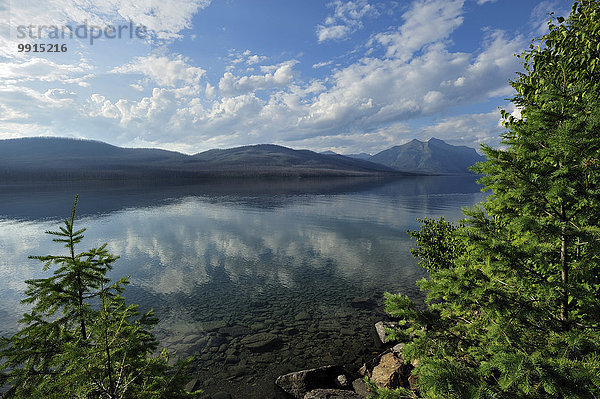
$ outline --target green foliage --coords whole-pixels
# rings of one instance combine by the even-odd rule
[[[374,383],[367,378],[364,379],[370,392],[369,399],[414,399],[419,398],[415,392],[408,389],[401,388],[392,390],[392,389],[385,388],[379,387]]]
[[[459,238],[452,234],[457,228],[451,223],[447,222],[443,217],[438,220],[429,218],[421,219],[417,219],[421,224],[421,229],[417,231],[409,231],[409,235],[414,239],[417,245],[411,252],[415,257],[419,258],[419,264],[429,272],[444,269],[452,268],[454,265],[454,261],[465,248],[463,243]]]
[[[106,244],[81,253],[75,251],[76,245],[82,241],[85,229],[76,230],[74,226],[77,201],[76,196],[71,216],[58,231],[46,232],[56,237],[53,241],[63,243],[68,250],[66,255],[33,256],[44,263],[44,270],[54,268],[52,277],[26,281],[28,288],[23,302],[31,305],[31,311],[23,316],[21,323],[25,326],[12,337],[0,339],[2,385],[10,387],[7,398],[184,398],[193,396],[182,388],[185,382],[184,370],[190,361],[180,361],[174,366],[169,365],[169,354],[164,350],[156,354],[158,343],[149,329],[158,322],[151,311],[140,316],[137,305],[127,305],[122,293],[129,280],[124,278],[113,284],[106,276],[117,258],[106,251]]]
[[[418,245],[414,252],[430,276],[418,284],[427,292],[426,309],[420,309],[405,296],[387,294],[385,311],[401,320],[402,327],[394,332],[395,338],[407,342],[404,351],[405,358],[420,360],[413,373],[418,376],[419,396],[430,398],[600,398],[600,216],[600,27],[600,1],[575,2],[569,19],[557,18],[550,21],[548,33],[521,55],[526,73],[519,74],[512,84],[517,93],[513,101],[521,110],[521,119],[502,111],[507,132],[502,137],[503,150],[483,146],[489,161],[476,165],[475,170],[485,176],[480,181],[491,194],[480,206],[465,211],[466,219],[456,226],[442,220],[422,220],[421,231],[410,233]]]

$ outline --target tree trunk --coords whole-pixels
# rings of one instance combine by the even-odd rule
[[[110,345],[108,337],[109,319],[108,311],[106,301],[106,293],[104,283],[101,283],[101,295],[102,309],[104,320],[104,347],[106,355],[106,360],[107,372],[109,380],[109,387],[110,391],[109,396],[111,399],[116,397],[116,391],[114,382],[113,377],[113,369],[112,365]]]
[[[566,229],[564,225],[563,225],[561,233],[561,283],[562,287],[561,300],[561,309],[560,318],[562,322],[564,327],[569,327],[567,326],[568,316],[568,298],[569,294],[568,289],[568,270],[567,247],[567,242]]]
[[[83,290],[81,276],[81,271],[77,262],[74,251],[73,232],[74,215],[71,220],[70,230],[69,245],[71,255],[71,259],[74,270],[76,273],[77,288],[78,302],[79,308],[78,310],[80,322],[80,328],[82,339],[84,342],[87,338],[87,334],[83,312]]]

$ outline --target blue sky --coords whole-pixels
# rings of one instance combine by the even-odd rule
[[[270,142],[298,149],[330,150],[345,154],[360,152],[374,153],[411,140],[437,137],[452,144],[478,147],[480,143],[498,144],[501,133],[499,107],[518,113],[506,99],[514,93],[508,82],[521,68],[515,55],[527,47],[531,39],[544,33],[549,11],[566,17],[572,3],[566,0],[418,0],[396,1],[356,0],[349,1],[283,0],[46,0],[0,0],[0,17],[3,21],[0,39],[0,139],[33,136],[57,136],[95,139],[122,146],[163,148],[191,153],[212,149]],[[106,28],[130,25],[148,31],[138,37],[106,38]],[[67,52],[18,52],[19,44],[66,44]],[[84,27],[88,37],[58,39],[51,37],[54,27]],[[90,43],[91,26],[103,36]]]

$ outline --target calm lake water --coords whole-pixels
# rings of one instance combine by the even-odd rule
[[[409,253],[412,243],[405,231],[419,228],[416,218],[444,216],[452,221],[462,218],[461,208],[482,201],[483,195],[473,177],[419,177],[394,180],[337,179],[276,181],[233,181],[186,184],[108,183],[47,185],[0,185],[0,335],[15,333],[18,319],[26,309],[20,303],[27,279],[45,276],[39,261],[27,259],[28,255],[60,254],[65,250],[43,231],[54,229],[69,215],[75,193],[80,193],[77,226],[88,228],[79,251],[107,242],[111,252],[122,257],[115,263],[111,277],[132,276],[125,294],[128,301],[140,304],[143,310],[153,308],[161,321],[155,331],[162,344],[180,356],[195,355],[194,375],[207,393],[227,391],[236,399],[285,398],[272,383],[278,374],[335,363],[354,371],[378,350],[372,324],[384,318],[382,293],[398,291],[420,300],[415,281],[426,276]]]

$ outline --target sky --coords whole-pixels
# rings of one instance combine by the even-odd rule
[[[97,140],[124,147],[157,147],[191,154],[210,149],[272,143],[298,149],[372,154],[414,139],[440,138],[451,144],[478,148],[482,142],[497,147],[502,131],[499,107],[518,114],[508,99],[515,94],[509,83],[523,69],[516,56],[546,31],[550,12],[567,17],[572,2],[565,0],[409,0],[389,1],[367,0],[57,0],[0,0],[0,139],[39,136],[56,136]]]

